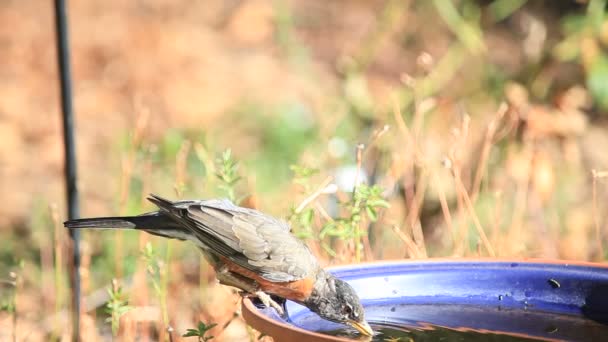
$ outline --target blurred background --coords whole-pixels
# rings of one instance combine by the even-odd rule
[[[71,0],[69,4],[81,216],[135,214],[154,209],[144,198],[151,192],[170,198],[225,197],[290,221],[295,234],[306,240],[325,265],[388,259],[440,257],[534,257],[605,262],[607,237],[608,113],[608,22],[604,0],[574,1],[476,0],[356,0],[104,1]],[[68,236],[61,223],[65,220],[62,137],[52,9],[51,1],[5,0],[0,3],[0,181],[3,199],[0,208],[0,340],[69,340]],[[131,231],[86,231],[82,237],[83,314],[82,332],[84,340],[169,340],[168,325],[173,341],[197,339],[180,337],[190,328],[217,323],[207,334],[218,341],[270,340],[247,327],[239,314],[239,295],[217,284],[211,271],[192,244],[165,240]]]

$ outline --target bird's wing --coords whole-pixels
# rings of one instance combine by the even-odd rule
[[[187,219],[195,226],[202,241],[208,245],[211,250],[235,262],[240,266],[260,274],[264,278],[273,282],[281,282],[298,280],[310,275],[319,267],[316,259],[305,244],[290,233],[290,229],[287,223],[252,209],[239,207],[226,200],[208,200],[184,203]],[[177,206],[181,205],[176,201]]]

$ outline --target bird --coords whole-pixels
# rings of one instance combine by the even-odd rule
[[[366,320],[363,306],[353,287],[322,268],[317,260],[305,243],[293,235],[287,222],[265,214],[257,210],[238,206],[226,199],[188,200],[172,201],[151,193],[148,200],[157,206],[158,210],[135,216],[127,216],[84,218],[65,221],[63,225],[69,229],[97,228],[102,229],[134,229],[165,238],[191,241],[196,245],[216,272],[216,277],[221,284],[235,287],[250,295],[256,296],[267,307],[272,307],[283,317],[284,309],[273,297],[289,300],[301,304],[324,319],[351,326],[367,337],[375,334]]]

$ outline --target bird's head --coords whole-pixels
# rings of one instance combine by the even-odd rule
[[[305,304],[306,306],[321,317],[328,320],[335,322],[349,325],[368,337],[373,335],[373,331],[365,319],[364,310],[359,298],[354,289],[347,283],[326,272],[322,272],[318,278],[312,294],[310,298]]]

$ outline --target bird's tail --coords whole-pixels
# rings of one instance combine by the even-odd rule
[[[70,229],[93,228],[119,228],[130,229],[136,228],[139,222],[139,219],[135,217],[99,217],[97,218],[91,218],[75,219],[64,222],[65,227]]]
[[[154,194],[150,194],[147,198],[150,202],[156,205],[160,210],[162,212],[180,217],[179,213],[183,210],[175,206],[176,203],[170,200],[164,198],[160,196]]]
[[[151,234],[168,238],[172,238],[184,240],[189,238],[176,222],[168,216],[160,212],[152,212],[137,216],[111,217],[86,218],[69,220],[63,223],[65,227],[71,229],[134,229],[146,231]]]

